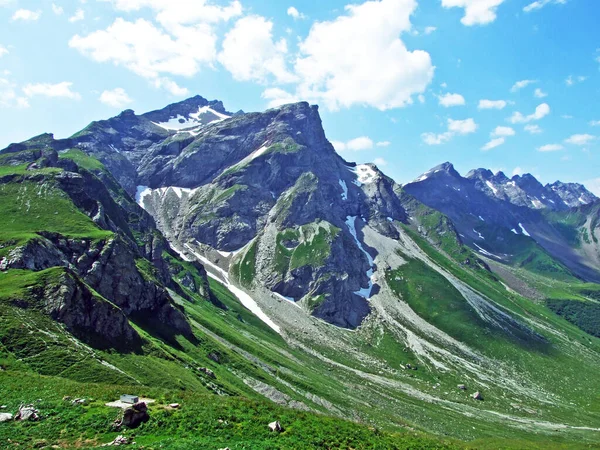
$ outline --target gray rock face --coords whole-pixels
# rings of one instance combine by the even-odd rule
[[[64,323],[69,331],[85,342],[101,347],[130,348],[139,342],[139,336],[130,324],[123,311],[112,304],[94,294],[70,272],[66,270],[62,275],[45,286],[42,293],[33,293],[35,297],[44,299],[44,308],[49,315],[59,322]]]
[[[346,327],[357,327],[369,311],[367,299],[355,293],[371,284],[367,273],[371,267],[363,251],[359,249],[347,223],[348,217],[358,217],[358,230],[366,223],[385,233],[393,233],[388,220],[406,220],[407,216],[395,191],[398,186],[372,166],[360,166],[371,175],[363,184],[355,166],[347,163],[337,155],[325,136],[317,108],[301,103],[259,113],[245,114],[207,126],[190,143],[186,137],[181,150],[158,145],[145,157],[140,169],[140,176],[151,188],[140,202],[153,216],[162,232],[179,248],[208,246],[221,251],[235,251],[255,241],[253,265],[257,268],[251,276],[258,283],[280,294],[309,303],[314,314],[334,324]],[[314,261],[294,256],[311,250],[308,244],[316,236],[323,240],[321,252]],[[301,235],[284,245],[280,242],[286,234]]]
[[[546,187],[553,191],[565,204],[571,208],[575,208],[593,203],[598,201],[598,197],[597,197],[586,189],[583,185],[576,183],[563,183],[558,181],[554,183],[546,185]]]

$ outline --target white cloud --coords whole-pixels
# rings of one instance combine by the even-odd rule
[[[107,29],[93,32],[84,37],[76,35],[70,40],[69,45],[97,62],[111,62],[116,65],[122,65],[137,74],[147,78],[156,78],[162,73],[187,76],[195,75],[200,69],[200,65],[208,65],[216,59],[216,37],[212,30],[202,27],[193,28],[189,27],[180,29],[178,35],[173,38],[156,27],[152,23],[140,18],[134,22],[129,22],[119,17]]]
[[[75,14],[68,19],[69,22],[74,23],[85,19],[85,13],[83,9],[79,8],[75,13]]]
[[[383,110],[411,105],[413,95],[423,93],[433,78],[434,68],[429,54],[421,50],[409,51],[398,35],[411,30],[410,17],[417,5],[416,0],[380,0],[345,6],[345,14],[331,21],[314,22],[306,39],[299,43],[300,54],[295,63],[295,73],[301,81],[297,87],[295,96],[323,104],[331,110],[358,105],[367,105]]]
[[[557,144],[549,144],[541,146],[536,149],[540,152],[549,152],[558,151],[564,149],[563,145]]]
[[[350,140],[346,142],[338,141],[330,141],[334,147],[338,152],[349,151],[355,151],[372,150],[375,144],[372,139],[366,136],[362,136]]]
[[[40,18],[41,14],[40,10],[35,11],[24,9],[18,9],[13,15],[11,21],[36,21]]]
[[[376,143],[376,146],[382,148],[388,147],[392,144],[391,143],[390,141],[381,141]]]
[[[565,143],[574,145],[583,146],[587,145],[591,143],[595,140],[596,140],[596,136],[588,134],[575,134],[565,140]]]
[[[448,119],[448,130],[461,135],[473,133],[477,130],[478,126],[472,118],[462,120],[458,120]]]
[[[25,108],[29,107],[29,104],[27,98],[18,96],[16,89],[16,85],[7,79],[0,78],[0,108]]]
[[[461,7],[465,9],[465,14],[461,21],[465,26],[480,25],[484,25],[493,22],[496,18],[496,10],[498,6],[502,4],[505,0],[442,0],[442,6],[446,8]]]
[[[439,104],[447,108],[449,107],[465,105],[465,100],[463,96],[459,94],[453,93],[455,94],[447,93],[446,94],[439,96]]]
[[[505,100],[491,100],[483,99],[479,101],[478,109],[484,110],[485,109],[496,109],[500,110],[506,107],[507,103]]]
[[[577,76],[569,75],[565,81],[565,84],[568,86],[573,86],[574,84],[583,82],[589,77],[585,76]]]
[[[186,25],[207,24],[215,24],[224,21],[228,21],[241,15],[243,10],[241,2],[236,0],[231,2],[226,6],[214,5],[208,0],[110,0],[117,10],[129,12],[136,11],[145,8],[151,8],[156,14],[156,20],[169,31],[173,32],[180,26]]]
[[[426,100],[424,95],[423,94],[419,94],[417,98],[418,98],[419,103],[424,104]]]
[[[189,90],[187,88],[179,86],[176,82],[166,77],[158,78],[152,80],[153,86],[160,89],[164,89],[174,96],[180,97],[185,96],[189,94]]]
[[[542,130],[539,125],[535,124],[527,124],[529,125],[525,125],[524,130],[529,133],[532,134],[538,134],[542,133]]]
[[[376,166],[385,166],[387,165],[387,161],[383,158],[382,157],[378,157],[374,159],[373,162]]]
[[[565,4],[567,0],[537,0],[531,3],[530,3],[523,8],[523,11],[528,13],[529,12],[535,11],[540,9],[549,4]]]
[[[71,82],[61,82],[56,84],[46,83],[37,83],[25,85],[22,90],[26,97],[43,96],[51,98],[65,98],[75,100],[80,100],[81,96],[80,94],[71,90],[72,84]]]
[[[233,76],[236,80],[245,81],[256,81],[262,83],[266,83],[270,74],[274,77],[277,82],[286,83],[295,81],[295,76],[287,70],[285,56],[287,52],[287,44],[284,39],[274,42],[272,33],[273,23],[260,16],[246,16],[237,21],[234,27],[226,34],[223,44],[223,49],[218,58],[221,63]]]
[[[491,140],[482,147],[481,150],[486,151],[488,151],[499,146],[504,144],[505,142],[505,138],[503,137],[499,137],[501,138],[496,138]]]
[[[234,1],[226,6],[213,5],[206,0],[120,0],[110,1],[117,10],[128,12],[149,8],[154,12],[157,24],[145,19],[129,21],[119,17],[107,28],[94,31],[84,36],[74,35],[69,42],[69,46],[95,61],[124,67],[140,76],[147,78],[152,85],[165,88],[175,95],[179,95],[187,91],[168,78],[168,75],[192,77],[205,67],[213,68],[217,58],[216,44],[218,39],[214,28],[220,23],[242,14],[242,7],[240,1]]]
[[[481,148],[483,151],[487,151],[497,147],[504,144],[506,140],[506,137],[514,136],[516,134],[514,129],[510,127],[498,126],[490,133],[491,140],[487,143]]]
[[[431,146],[434,145],[440,145],[449,141],[454,135],[453,133],[447,132],[439,134],[429,132],[427,133],[422,133],[421,137],[424,143]]]
[[[433,26],[428,26],[424,29],[424,33],[427,35],[429,35],[431,34],[437,30],[437,27]]]
[[[562,118],[566,120],[574,119],[573,118],[573,116],[571,115],[561,115],[561,119]]]
[[[472,118],[469,118],[464,120],[458,120],[448,119],[446,132],[439,134],[428,132],[430,133],[423,133],[421,137],[424,143],[428,145],[439,145],[447,142],[457,135],[464,135],[473,133],[477,130],[478,126]]]
[[[600,120],[595,120],[597,121],[590,121],[589,125],[594,127],[596,126],[600,126]]]
[[[261,96],[265,99],[269,100],[268,105],[269,108],[279,107],[280,106],[286,104],[298,102],[299,100],[296,96],[280,88],[270,88],[263,91]]]
[[[534,92],[534,96],[537,98],[544,98],[548,96],[549,95],[541,90],[543,89],[537,88],[536,88]]]
[[[64,13],[64,9],[60,6],[53,3],[52,6],[52,10],[55,15],[61,15]]]
[[[131,99],[123,88],[116,88],[112,90],[107,90],[103,91],[99,98],[100,102],[108,106],[116,108],[121,108],[129,104],[134,100]]]
[[[517,168],[516,166],[512,172],[512,176],[514,176],[519,175],[519,176],[523,174],[523,169],[521,167],[517,166]]]
[[[526,116],[519,112],[515,112],[508,120],[513,124],[530,122],[535,120],[539,120],[546,116],[550,113],[550,108],[548,104],[544,103],[537,106],[535,111],[533,114]]]
[[[0,46],[0,57],[1,57],[9,53],[8,49],[5,47],[1,45]]]
[[[498,126],[492,131],[491,136],[494,137],[504,137],[513,136],[516,134],[514,129],[510,127],[500,126]]]
[[[531,84],[537,83],[537,80],[520,80],[522,81],[518,81],[511,87],[511,92],[516,92],[526,87]]]
[[[299,12],[298,9],[292,6],[290,6],[287,10],[287,14],[296,20],[300,19],[304,19],[306,16],[302,13]]]

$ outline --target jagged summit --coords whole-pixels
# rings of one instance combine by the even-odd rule
[[[557,181],[551,184],[547,184],[545,187],[551,190],[564,201],[563,202],[571,207],[577,207],[590,204],[599,201],[598,197],[586,189],[584,185],[577,183],[564,183],[560,181]]]

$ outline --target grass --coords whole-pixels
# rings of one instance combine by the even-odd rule
[[[309,266],[316,269],[325,265],[331,253],[331,247],[333,242],[338,236],[340,229],[326,222],[317,222],[304,225],[294,229],[290,228],[278,233],[276,240],[276,248],[274,258],[275,269],[282,274],[302,267]]]
[[[255,276],[256,255],[257,245],[257,241],[254,241],[250,246],[244,255],[238,266],[239,276],[239,280],[242,285],[247,287],[251,286],[254,280]]]
[[[552,311],[591,335],[600,338],[600,304],[595,303],[569,300],[565,300],[547,299],[547,305]]]
[[[106,171],[105,166],[98,160],[88,155],[82,151],[78,149],[70,149],[60,154],[59,157],[62,159],[67,159],[71,160],[81,167],[91,172]]]
[[[227,398],[188,391],[176,391],[138,386],[123,386],[107,384],[82,384],[58,378],[27,374],[6,372],[0,374],[0,395],[8,410],[14,412],[21,403],[33,403],[40,412],[41,420],[34,422],[10,422],[0,426],[0,442],[22,448],[34,448],[51,446],[92,448],[111,441],[118,434],[123,434],[145,448],[183,449],[192,448],[272,449],[302,449],[323,448],[356,449],[454,449],[465,448],[459,442],[430,436],[416,432],[391,433],[335,418],[282,408],[272,403],[241,398]],[[104,406],[105,402],[115,400],[123,392],[131,392],[157,400],[149,408],[150,420],[135,430],[115,431],[111,426],[118,414],[118,410]],[[285,429],[282,433],[271,433],[266,424],[277,419]],[[64,396],[87,399],[84,405],[73,405],[70,401],[62,400]],[[167,405],[174,402],[181,404],[178,410],[169,409]]]
[[[39,183],[24,181],[20,183],[6,183],[0,185],[0,209],[2,213],[0,217],[0,241],[6,246],[12,243],[22,243],[36,237],[40,232],[55,233],[68,238],[84,238],[96,240],[109,238],[113,235],[111,232],[101,229],[87,216],[80,211],[66,194],[57,187],[52,179],[46,179]]]

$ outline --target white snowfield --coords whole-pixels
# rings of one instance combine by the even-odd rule
[[[524,235],[530,237],[530,235],[521,223],[519,223],[519,227],[520,227],[523,234]]]
[[[358,177],[358,181],[361,183],[366,184],[374,182],[377,176],[376,172],[368,165],[357,165],[356,169],[358,170],[356,172]]]
[[[200,117],[203,114],[210,113],[218,118],[208,123],[216,123],[231,117],[214,110],[208,106],[204,106],[199,108],[198,112],[189,114],[189,117],[185,117],[179,114],[175,117],[171,117],[167,122],[152,122],[156,125],[166,130],[173,131],[180,131],[189,129],[202,124]]]
[[[486,185],[493,191],[494,195],[497,195],[498,191],[498,190],[490,181],[486,181]]]
[[[341,197],[344,201],[348,199],[348,188],[346,182],[340,179],[339,178],[339,183],[341,187],[343,192],[342,191]]]
[[[272,321],[262,310],[254,299],[248,294],[231,283],[227,272],[210,261],[198,253],[188,244],[183,245],[204,265],[208,275],[220,282],[224,283],[231,293],[237,297],[241,304],[245,307],[260,319],[267,325],[279,334],[281,334],[281,330],[279,326]]]
[[[163,187],[155,189],[152,189],[146,186],[140,186],[142,185],[136,187],[136,196],[135,200],[144,210],[144,201],[147,196],[151,195],[157,191],[162,198],[167,192],[172,191],[181,199],[184,193],[190,196],[197,190],[195,189],[185,188],[173,186]]]
[[[352,183],[358,186],[362,186],[362,184],[366,184],[373,183],[377,178],[377,173],[369,166],[365,164],[360,164],[355,167],[348,167],[348,170],[355,174],[357,177],[357,179],[352,181]]]

